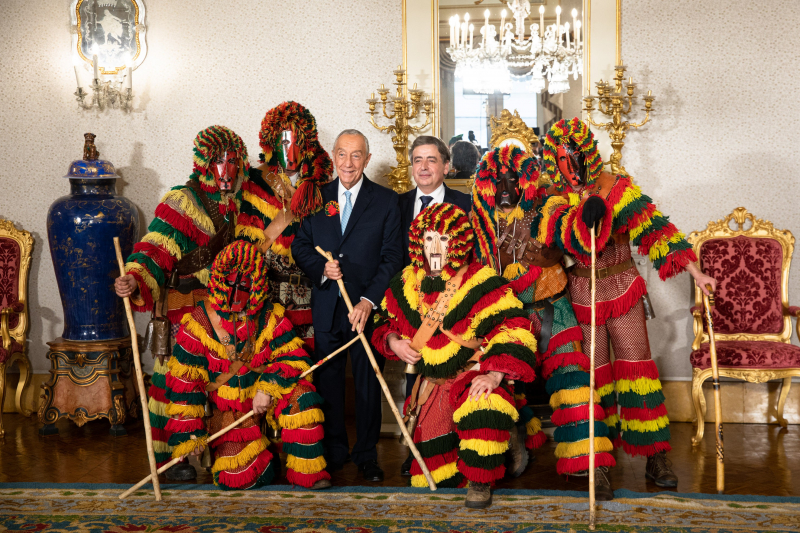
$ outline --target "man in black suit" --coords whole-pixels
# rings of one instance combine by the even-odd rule
[[[410,154],[412,165],[412,171],[417,187],[399,196],[399,202],[403,243],[403,266],[410,264],[409,249],[409,229],[416,216],[428,205],[440,203],[448,203],[456,205],[469,214],[471,207],[471,201],[468,194],[451,189],[443,183],[450,169],[450,152],[444,142],[434,136],[421,136],[416,138],[411,147]],[[415,373],[406,373],[406,398],[410,395],[417,376]],[[413,456],[409,453],[408,457],[401,466],[401,475],[409,477]]]
[[[312,317],[315,334],[314,359],[318,361],[348,342],[360,331],[366,329],[368,339],[371,335],[371,313],[381,301],[391,279],[402,268],[402,256],[398,195],[393,191],[371,182],[363,173],[370,159],[368,140],[358,130],[345,130],[337,137],[332,155],[338,178],[322,187],[323,210],[305,219],[292,245],[292,254],[297,264],[314,283],[312,290]],[[357,438],[352,450],[352,459],[367,481],[383,481],[384,475],[377,462],[376,444],[379,438],[381,422],[381,389],[362,344],[357,342],[349,348],[354,379],[357,409],[356,418]],[[339,355],[324,364],[315,374],[314,384],[325,401],[323,406],[326,455],[329,471],[339,470],[349,457],[349,445],[345,425],[345,375],[346,357]],[[339,291],[337,279],[342,279],[355,309],[349,314]],[[335,260],[328,262],[315,250],[316,245],[332,253]],[[384,358],[373,348],[379,366],[383,368]]]

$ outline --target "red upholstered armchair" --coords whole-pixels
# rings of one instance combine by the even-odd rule
[[[743,207],[738,207],[725,219],[709,223],[705,231],[691,233],[687,239],[692,245],[698,257],[702,271],[716,279],[715,304],[712,311],[720,376],[758,383],[783,378],[776,417],[781,426],[787,427],[783,412],[793,376],[800,376],[800,347],[791,344],[792,327],[791,320],[800,314],[800,307],[790,307],[788,303],[788,277],[795,239],[789,231],[776,230],[770,222],[757,219]],[[711,376],[708,336],[703,315],[702,293],[695,289],[695,305],[692,309],[695,337],[690,358],[693,369],[692,394],[699,428],[692,444],[697,445],[703,439],[706,404],[702,390],[702,383]],[[732,230],[730,222],[735,222],[739,227]],[[745,229],[748,220],[751,224]]]
[[[5,398],[6,370],[16,363],[21,373],[16,394],[16,410],[29,417],[32,411],[22,408],[22,394],[30,381],[31,373],[31,364],[27,354],[25,339],[28,323],[28,310],[26,301],[28,273],[30,267],[33,245],[33,239],[30,233],[16,229],[10,221],[0,219],[0,395],[0,439],[4,434],[2,419],[2,407]]]

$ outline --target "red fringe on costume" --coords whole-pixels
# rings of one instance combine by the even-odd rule
[[[209,236],[201,231],[194,220],[186,214],[175,211],[169,205],[161,203],[156,207],[155,216],[185,235],[192,241],[199,246],[206,246],[210,240]]]
[[[539,432],[533,435],[527,435],[525,439],[525,448],[529,449],[536,449],[542,446],[547,440],[547,435],[543,431],[539,431]],[[520,430],[524,430],[521,427]]]
[[[557,472],[576,472],[587,471],[589,467],[589,455],[584,455],[582,456],[567,458],[559,458],[557,462]],[[614,467],[616,464],[614,457],[609,453],[597,453],[595,456],[595,467]]]
[[[666,405],[663,403],[652,409],[648,408],[631,408],[621,407],[620,415],[623,420],[636,420],[645,421],[654,420],[667,415]]]
[[[312,487],[317,481],[325,479],[330,479],[330,475],[325,469],[313,474],[308,474],[297,472],[287,468],[286,475],[286,479],[290,484],[302,486],[308,488]]]
[[[492,483],[504,477],[506,468],[502,465],[490,470],[468,466],[463,460],[459,459],[457,465],[458,470],[471,482],[482,483]]]
[[[645,280],[639,275],[631,284],[623,295],[613,300],[604,301],[596,303],[596,325],[604,325],[609,317],[615,318],[623,315],[631,309],[647,291]],[[573,306],[577,320],[583,324],[589,324],[591,321],[591,306],[584,306],[573,302]]]
[[[553,350],[566,344],[577,341],[583,341],[583,333],[578,325],[566,329],[551,337],[549,342],[547,351],[540,355],[545,358],[550,356]]]
[[[153,440],[156,441],[167,443],[169,440],[171,433],[165,429],[158,428],[151,425],[151,435]],[[161,463],[158,467],[162,466],[166,463]]]
[[[588,408],[588,404],[583,404],[572,407],[555,410],[551,417],[552,423],[557,426],[563,426],[569,424],[587,421],[589,417]],[[595,419],[599,421],[603,420],[606,416],[602,408],[599,404],[595,404],[594,409]]]
[[[258,425],[254,425],[246,428],[237,427],[229,431],[214,441],[220,444],[224,442],[250,442],[261,438],[262,434]]]
[[[634,380],[641,378],[646,378],[655,380],[659,380],[659,373],[655,362],[651,359],[639,361],[630,361],[617,359],[614,363],[614,379],[619,380],[623,379]]]
[[[178,419],[180,418],[169,418],[164,430],[167,434],[176,432],[181,433],[187,433],[198,430],[205,429],[205,423],[202,418]]]
[[[445,453],[433,456],[427,458],[423,458],[429,471],[433,471],[447,464],[455,462],[458,458],[457,453],[455,449]],[[411,471],[410,469],[411,475],[422,475],[422,471],[416,460],[412,464]]]
[[[148,389],[149,397],[157,401],[165,404],[169,404],[170,402],[165,395],[165,391],[159,387],[151,384],[150,388]]]
[[[639,455],[649,457],[661,452],[668,452],[672,449],[668,441],[657,442],[651,445],[639,446],[632,445],[622,440],[622,447],[625,452],[631,456],[635,456]]]
[[[508,441],[510,437],[510,432],[505,430],[501,430],[489,428],[478,428],[480,429],[466,430],[462,430],[458,431],[459,438],[460,440],[473,439],[478,439],[486,441],[492,441],[501,442]]]
[[[281,430],[281,441],[288,443],[314,444],[321,440],[324,435],[323,424],[318,424],[309,429],[304,428],[290,429],[285,428]]]
[[[268,450],[264,450],[255,457],[252,462],[241,471],[236,473],[232,473],[224,470],[218,473],[219,483],[228,487],[244,489],[252,485],[258,478],[260,474],[266,470],[273,456]]]
[[[589,369],[589,360],[587,356],[581,352],[565,352],[567,353],[556,354],[547,359],[542,362],[542,373],[545,378],[549,378],[554,371],[562,367],[575,365],[580,366],[583,370],[588,371]]]

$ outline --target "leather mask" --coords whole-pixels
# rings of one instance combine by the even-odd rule
[[[211,163],[210,168],[220,192],[231,193],[235,191],[237,183],[236,183],[239,173],[239,162],[237,154],[232,151],[225,151],[218,155]]]
[[[443,235],[435,231],[425,231],[423,235],[423,249],[425,261],[425,268],[427,276],[439,277],[447,261],[448,243],[449,245],[450,235]]]
[[[295,172],[299,166],[299,147],[296,142],[295,136],[292,130],[284,130],[281,135],[280,146],[281,151],[285,165],[285,172]]]
[[[236,313],[244,311],[247,305],[250,295],[252,285],[252,281],[250,277],[245,275],[241,272],[237,271],[230,274],[225,278],[225,282],[231,289],[228,304],[230,311]]]
[[[501,208],[514,208],[517,204],[520,198],[519,179],[517,173],[503,166],[498,175],[498,181],[495,196],[495,205]]]
[[[560,172],[573,189],[580,190],[586,183],[587,170],[585,156],[578,148],[573,140],[566,144],[562,144],[557,147],[557,165]]]

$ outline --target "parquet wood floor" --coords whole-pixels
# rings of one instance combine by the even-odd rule
[[[91,422],[80,428],[65,420],[57,422],[60,435],[42,438],[37,435],[38,421],[15,414],[4,414],[5,440],[0,442],[0,482],[116,483],[133,484],[148,474],[143,427],[136,420],[126,424],[129,436],[116,438],[108,435],[108,423],[104,421]],[[800,496],[800,426],[792,426],[787,430],[773,425],[751,424],[726,424],[725,432],[726,493],[786,496]],[[677,491],[715,494],[715,464],[713,430],[710,423],[706,428],[706,437],[697,449],[692,449],[693,424],[677,423],[671,425],[673,450],[669,456],[680,479]],[[555,443],[551,441],[535,452],[536,458],[520,478],[499,482],[498,488],[577,490],[587,490],[587,480],[583,478],[566,478],[555,474]],[[615,453],[618,465],[610,471],[613,487],[642,492],[663,491],[644,478],[644,458],[631,458],[617,449]],[[378,445],[379,461],[387,476],[382,486],[406,486],[408,480],[399,475],[399,468],[408,451],[393,438],[382,438]],[[340,486],[366,485],[354,464],[348,462],[343,470],[333,474],[333,484]],[[198,483],[212,483],[210,474],[198,467]],[[355,428],[350,428],[352,443]]]

